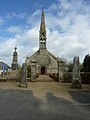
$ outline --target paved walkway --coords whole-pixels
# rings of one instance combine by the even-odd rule
[[[76,89],[71,89],[70,86],[71,84],[62,83],[56,82],[32,82],[28,83],[28,88],[22,88],[18,87],[19,83],[0,83],[0,120],[90,120],[90,85],[83,85],[83,89],[80,90]]]
[[[53,82],[28,82],[28,84],[27,88],[22,88],[18,87],[19,85],[19,83],[17,82],[11,82],[13,83],[9,82],[1,82],[0,84],[0,88],[5,89],[9,89],[24,90],[32,90],[33,93],[35,97],[37,97],[41,99],[44,99],[47,93],[49,92],[54,94],[55,96],[60,97],[61,97],[68,100],[68,99],[71,100],[72,100],[71,98],[71,94],[70,96],[69,91],[77,91],[78,89],[72,89],[70,88],[71,84],[72,83],[67,83]],[[90,91],[90,84],[84,84],[82,85],[83,89],[79,89],[80,92],[81,91]]]

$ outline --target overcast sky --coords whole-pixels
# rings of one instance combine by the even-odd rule
[[[15,45],[17,47],[19,64],[21,64],[25,61],[26,57],[30,57],[33,53],[39,49],[39,33],[41,18],[42,9],[44,9],[45,14],[45,18],[47,34],[47,47],[49,51],[53,53],[56,57],[60,57],[65,59],[68,61],[72,61],[74,56],[80,56],[80,62],[83,62],[85,55],[90,53],[90,0],[0,0],[0,61],[2,61],[8,64],[9,65],[11,65],[12,60],[12,56],[14,49]]]

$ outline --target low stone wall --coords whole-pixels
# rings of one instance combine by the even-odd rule
[[[72,81],[72,72],[65,72],[64,75],[64,82],[67,83],[71,83]]]
[[[90,72],[82,72],[81,75],[81,79],[82,83],[89,84],[90,84]]]
[[[83,72],[79,73],[81,74],[81,83],[88,84],[90,84],[90,72]],[[72,72],[67,72],[69,73],[65,73],[64,78],[64,82],[71,83],[72,81]]]
[[[12,77],[10,78],[4,77],[0,77],[0,82],[19,82],[20,80],[20,78],[16,78]]]
[[[85,84],[90,84],[90,72],[81,72],[81,82]],[[3,77],[5,78],[1,77],[0,78],[0,82],[19,82],[20,81],[20,77],[15,78],[13,77],[9,78],[5,77],[7,78]],[[71,83],[72,81],[72,72],[68,72],[64,74],[64,81],[63,82],[67,83]],[[53,78],[57,81],[58,81],[58,76],[56,75],[48,75]],[[31,78],[27,78],[27,82],[30,82],[31,80]]]
[[[58,75],[56,74],[51,74],[48,76],[52,78],[56,81],[60,81],[58,79]]]

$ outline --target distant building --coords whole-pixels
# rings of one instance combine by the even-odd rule
[[[0,75],[3,71],[6,72],[7,72],[11,70],[10,66],[9,66],[5,63],[1,61],[0,64]]]

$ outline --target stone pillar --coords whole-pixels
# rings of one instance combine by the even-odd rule
[[[31,81],[36,81],[36,64],[37,62],[35,61],[31,61]]]
[[[72,80],[72,87],[75,88],[82,88],[81,85],[81,80],[80,71],[79,58],[77,55],[75,58],[74,56],[73,65]]]
[[[24,63],[22,64],[21,77],[19,86],[22,87],[27,87],[27,70],[26,63]]]
[[[63,61],[62,60],[58,58],[58,62],[57,60],[58,64],[58,81],[61,82],[63,81],[63,72],[64,74],[63,65]]]
[[[13,53],[13,58],[11,66],[12,70],[17,70],[18,66],[18,62],[17,58],[18,56],[16,50],[17,48],[16,47],[14,48],[15,50]]]

